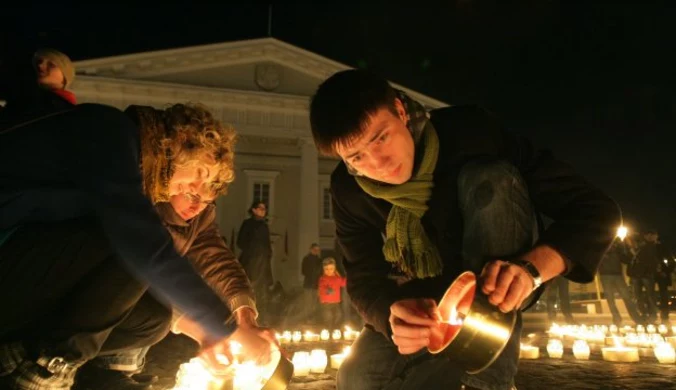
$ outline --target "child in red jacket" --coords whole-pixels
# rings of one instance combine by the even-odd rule
[[[339,274],[336,270],[336,263],[335,258],[330,257],[323,259],[323,275],[319,278],[318,287],[318,291],[321,307],[322,318],[325,325],[332,329],[339,328],[342,318],[341,295],[341,287],[345,287],[346,283],[346,279]]]

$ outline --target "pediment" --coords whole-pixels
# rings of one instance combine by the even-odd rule
[[[75,64],[78,74],[94,77],[144,81],[232,90],[270,92],[299,96],[311,96],[322,81],[337,72],[351,67],[273,38],[259,39],[231,42],[141,53],[79,61]],[[431,108],[447,105],[442,102],[397,85],[411,94],[417,99]]]

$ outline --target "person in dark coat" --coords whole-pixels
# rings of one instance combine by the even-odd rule
[[[353,345],[351,355],[338,370],[337,389],[364,390],[395,386],[400,389],[442,388],[458,389],[465,385],[476,389],[511,390],[518,363],[521,323],[520,312],[514,331],[504,350],[489,367],[477,375],[465,373],[459,364],[424,353],[434,340],[440,316],[437,302],[454,279],[466,270],[480,276],[478,289],[502,312],[517,310],[541,291],[539,285],[560,275],[580,283],[592,282],[602,256],[609,247],[620,221],[617,204],[548,152],[535,149],[528,141],[508,133],[496,117],[475,106],[455,106],[429,111],[406,94],[391,87],[387,81],[364,70],[348,70],[335,74],[322,83],[310,103],[310,121],[314,140],[321,153],[342,158],[330,177],[337,237],[344,251],[348,294],[367,324]],[[555,221],[542,234],[538,234],[536,213],[543,213]]]
[[[0,97],[7,101],[3,111],[3,121],[14,124],[36,119],[72,109],[76,103],[76,97],[69,89],[75,78],[75,68],[69,57],[56,49],[43,48],[36,51],[30,55],[26,53],[20,54],[0,67]]]
[[[241,250],[239,260],[251,282],[256,295],[256,301],[260,316],[259,321],[265,324],[267,312],[267,301],[268,291],[274,284],[271,265],[272,249],[269,229],[266,217],[267,213],[267,207],[265,203],[257,200],[254,201],[249,209],[250,218],[246,219],[242,224],[237,239],[237,245]]]
[[[599,270],[599,275],[605,298],[606,299],[613,318],[613,323],[619,326],[622,322],[622,317],[615,303],[615,293],[619,294],[624,303],[628,313],[631,318],[636,324],[640,324],[642,321],[640,313],[638,312],[634,303],[633,298],[625,281],[623,273],[622,264],[628,264],[631,260],[632,255],[625,240],[620,240],[620,238],[616,238],[611,247],[602,260]]]
[[[657,284],[659,293],[659,309],[661,322],[665,324],[669,324],[669,308],[670,296],[669,289],[672,284],[672,274],[676,266],[676,258],[659,239],[659,234],[655,232],[657,236],[657,266],[655,272],[655,280]]]
[[[657,308],[655,298],[655,275],[660,258],[658,251],[658,236],[656,231],[652,230],[648,230],[643,235],[643,242],[639,244],[638,251],[628,269],[627,273],[631,280],[638,308],[644,322],[651,323],[655,321],[657,317]]]

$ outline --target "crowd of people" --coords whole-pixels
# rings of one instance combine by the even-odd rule
[[[339,328],[343,319],[343,303],[347,296],[366,324],[337,375],[338,389],[425,388],[512,390],[518,362],[522,312],[539,297],[549,280],[592,282],[606,253],[628,263],[638,302],[636,316],[649,321],[655,317],[651,286],[672,271],[657,261],[662,254],[656,233],[649,232],[643,245],[613,241],[621,213],[613,200],[556,157],[507,131],[496,116],[476,106],[456,106],[430,111],[382,78],[364,70],[342,70],[321,83],[310,104],[311,131],[318,151],[341,159],[330,179],[337,238],[344,260],[323,256],[315,243],[302,261],[303,292],[297,302],[301,319]],[[155,378],[141,374],[147,351],[170,331],[191,337],[201,344],[200,356],[212,366],[224,365],[217,355],[228,354],[229,342],[239,341],[245,358],[265,362],[279,345],[268,326],[277,284],[272,278],[270,235],[265,202],[254,201],[234,243],[226,244],[215,222],[217,199],[234,179],[235,129],[217,120],[209,110],[196,104],[173,104],[162,110],[134,105],[123,112],[105,105],[78,104],[68,87],[76,76],[71,62],[62,52],[45,50],[35,53],[29,78],[19,78],[0,114],[0,175],[5,183],[0,189],[0,293],[12,298],[0,321],[0,386],[11,389],[150,389]],[[465,373],[457,364],[424,353],[441,318],[436,304],[448,285],[463,271],[473,271],[480,278],[480,292],[501,311],[518,313],[515,329],[503,353],[482,373]],[[620,286],[618,279],[607,273],[608,290]],[[540,213],[555,221],[545,227],[540,222]]]

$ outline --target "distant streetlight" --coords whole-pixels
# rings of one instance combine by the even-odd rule
[[[622,240],[624,240],[626,237],[628,233],[628,229],[624,226],[619,226],[621,227],[618,227],[616,236]]]

